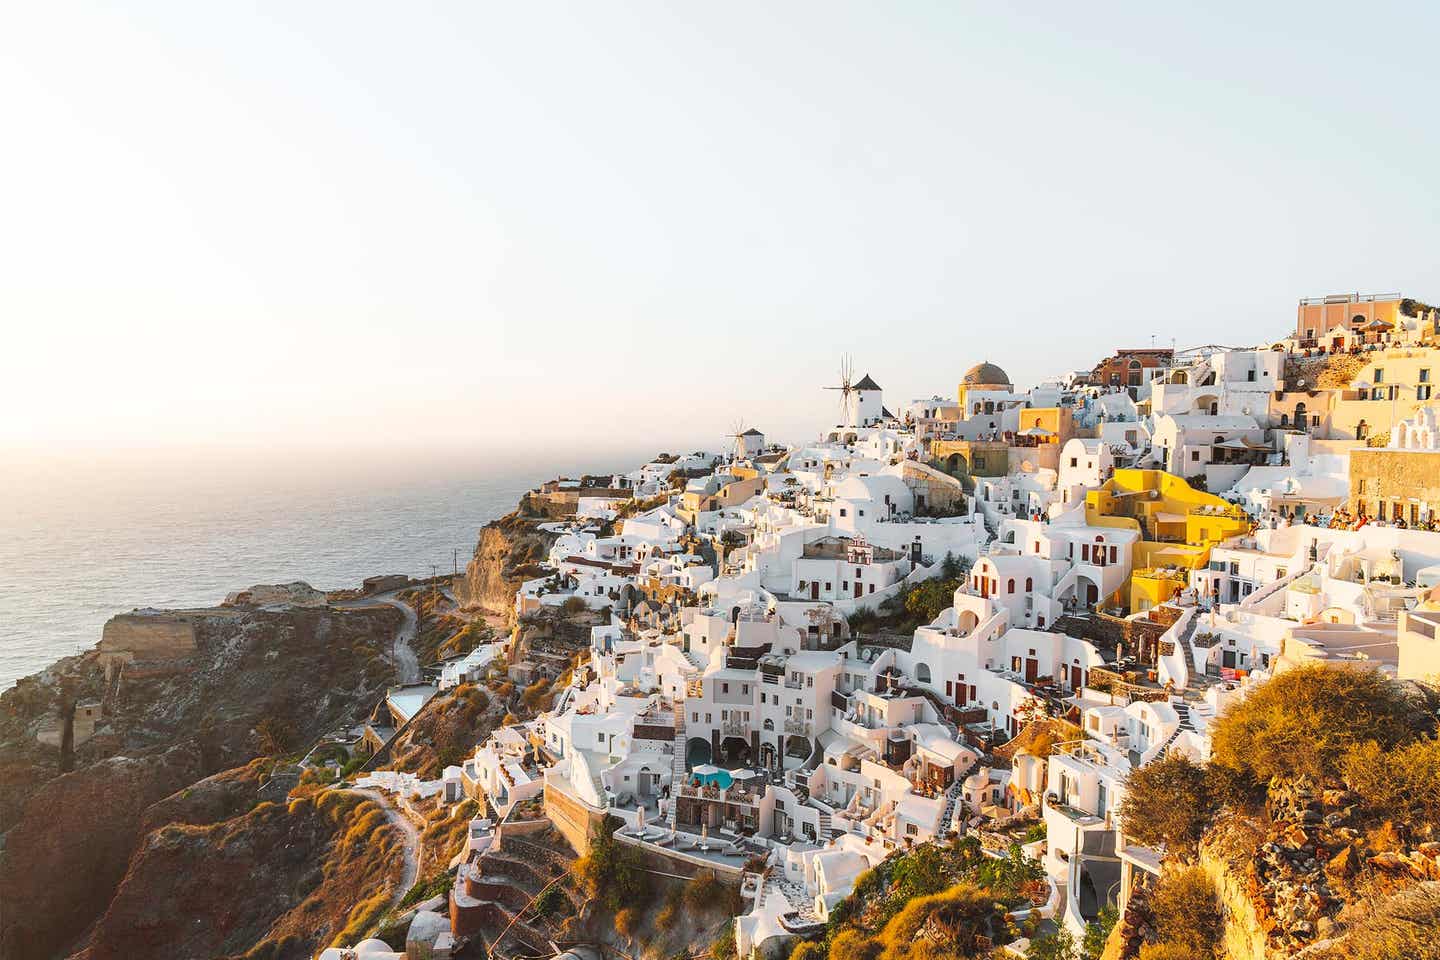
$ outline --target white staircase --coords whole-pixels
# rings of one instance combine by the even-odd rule
[[[672,780],[667,815],[668,823],[672,829],[676,827],[678,801],[681,785],[685,782],[687,739],[685,729],[683,699],[674,706],[674,721],[675,735],[672,747]]]

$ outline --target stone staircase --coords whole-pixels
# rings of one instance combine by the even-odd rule
[[[954,832],[954,818],[957,808],[961,802],[961,796],[963,788],[963,779],[958,778],[945,790],[945,804],[941,819],[940,834],[942,838]]]

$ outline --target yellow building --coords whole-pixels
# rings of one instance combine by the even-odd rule
[[[1024,438],[1032,438],[1039,443],[1051,443],[1062,445],[1074,436],[1074,418],[1071,410],[1057,407],[1034,408],[1022,408],[1019,412],[1019,437]]]
[[[1187,585],[1190,571],[1208,565],[1212,548],[1227,538],[1248,533],[1252,525],[1244,513],[1220,498],[1191,487],[1184,479],[1160,470],[1120,469],[1103,486],[1086,494],[1086,516],[1088,525],[1136,530],[1141,536],[1135,547],[1129,589],[1129,607],[1132,612],[1146,610],[1172,599]]]

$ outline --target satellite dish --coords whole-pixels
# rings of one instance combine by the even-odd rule
[[[1306,386],[1306,380],[1303,378],[1298,378],[1296,382],[1297,386],[1302,388]]]

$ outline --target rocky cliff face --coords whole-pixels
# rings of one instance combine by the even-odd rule
[[[113,757],[46,782],[27,802],[20,820],[6,834],[3,868],[0,872],[0,900],[5,906],[0,934],[0,955],[25,960],[52,956],[67,947],[104,908],[125,872],[131,853],[141,834],[143,816],[150,804],[187,785],[201,775],[199,751],[189,743],[143,758]]]
[[[513,618],[515,592],[525,579],[541,575],[537,564],[546,557],[557,536],[538,528],[544,518],[529,518],[516,512],[488,524],[481,529],[476,549],[457,588],[457,597],[464,607],[507,618],[507,622]]]
[[[116,960],[161,955],[178,960],[207,960],[211,958],[308,958],[346,929],[358,895],[367,898],[360,912],[378,911],[390,905],[403,874],[402,840],[378,806],[354,794],[329,791],[284,803],[262,802],[240,815],[205,825],[170,824],[148,834],[138,848],[118,890],[76,960]]]
[[[389,607],[351,610],[297,607],[286,609],[234,609],[193,617],[194,652],[178,657],[167,647],[164,659],[130,659],[107,681],[101,657],[127,656],[130,651],[97,651],[68,659],[0,696],[0,770],[6,774],[4,851],[0,866],[0,956],[22,960],[50,957],[69,947],[105,910],[146,827],[157,826],[164,816],[146,813],[153,804],[214,772],[245,763],[260,754],[304,749],[320,735],[356,721],[377,701],[394,670],[387,658],[402,615]],[[61,699],[76,696],[102,700],[103,716],[94,736],[76,751],[76,770],[58,777],[57,750],[38,744],[34,733],[52,717]]]

